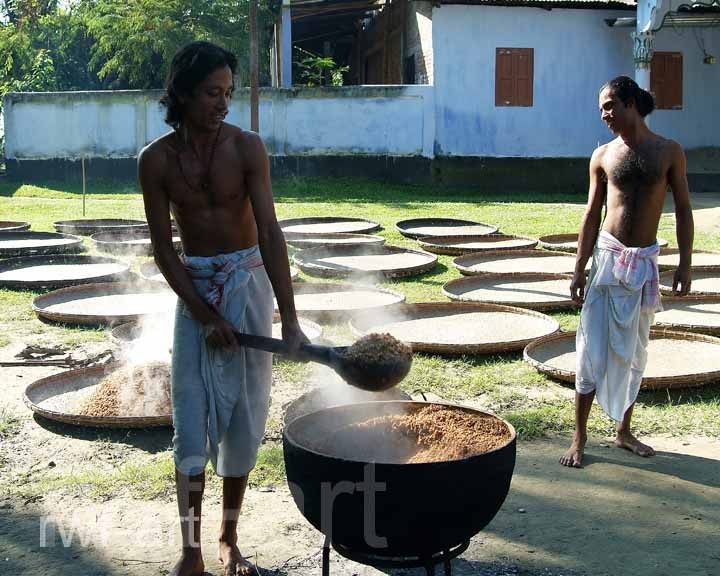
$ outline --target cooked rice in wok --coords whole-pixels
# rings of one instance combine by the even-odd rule
[[[457,460],[489,452],[505,445],[512,437],[510,429],[498,418],[441,405],[429,405],[407,414],[383,415],[346,426],[321,441],[314,448],[321,452],[356,460],[369,461],[387,461],[399,463],[425,463]]]

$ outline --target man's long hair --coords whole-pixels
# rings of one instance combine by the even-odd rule
[[[640,116],[644,118],[655,109],[655,100],[651,93],[639,87],[637,83],[631,78],[627,76],[619,76],[607,82],[601,89],[601,92],[608,87],[626,107],[632,101],[637,109]]]
[[[173,57],[165,86],[165,92],[159,103],[166,108],[165,122],[175,129],[179,128],[183,121],[183,107],[180,101],[181,96],[191,97],[195,89],[206,77],[219,68],[229,67],[234,77],[238,64],[236,56],[231,52],[215,44],[204,41],[195,41],[180,48]]]

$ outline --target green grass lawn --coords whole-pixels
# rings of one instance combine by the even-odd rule
[[[584,209],[584,198],[574,195],[508,193],[504,195],[483,193],[482,188],[455,190],[326,179],[293,179],[274,182],[278,218],[332,215],[363,217],[378,221],[389,244],[416,247],[416,243],[399,235],[393,224],[403,218],[445,216],[477,220],[499,226],[502,232],[538,236],[550,233],[576,232]],[[501,356],[447,358],[419,355],[403,387],[410,392],[419,391],[493,410],[512,421],[524,439],[551,434],[569,434],[573,427],[573,390],[543,377],[523,362],[519,354]],[[720,385],[697,389],[640,393],[634,419],[636,430],[641,433],[720,436]],[[31,221],[34,230],[53,230],[53,221],[83,217],[80,185],[50,183],[42,185],[19,185],[0,178],[0,220]],[[37,293],[0,290],[0,347],[17,340],[29,343],[61,343],[70,347],[91,339],[100,341],[107,337],[103,330],[73,329],[40,323],[29,308]],[[119,217],[144,219],[143,201],[134,184],[90,184],[86,204],[86,218]],[[390,282],[384,285],[405,294],[409,302],[446,301],[440,290],[444,283],[461,275],[452,266],[452,257],[440,256],[437,269],[420,277]],[[170,476],[170,461],[163,459],[143,472],[130,465],[117,477],[96,479],[101,491],[107,482],[126,482],[144,473],[147,493],[156,493]],[[256,483],[274,481],[282,475],[278,445],[271,442],[263,448],[262,465],[256,472]],[[590,429],[593,434],[612,434],[612,423],[596,408],[591,415]],[[698,232],[695,248],[720,250],[720,235]],[[663,214],[659,233],[674,245],[674,214]],[[576,328],[578,317],[577,312],[553,313],[566,331]],[[306,379],[308,370],[295,370],[278,362],[283,379]],[[352,337],[345,326],[331,327],[325,332],[338,340]],[[16,423],[5,414],[0,431],[10,432]],[[69,484],[89,480],[81,476],[66,480]]]

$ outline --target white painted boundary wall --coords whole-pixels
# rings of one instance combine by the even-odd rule
[[[360,86],[336,88],[261,89],[260,112],[260,132],[270,153],[276,155],[364,155],[433,156],[435,125],[433,88],[429,86]],[[99,158],[134,158],[143,146],[170,129],[163,121],[164,111],[158,104],[162,91],[97,91],[92,92],[34,93],[10,93],[4,99],[6,142],[6,158],[16,160]],[[249,90],[236,90],[227,121],[245,128],[250,125]]]

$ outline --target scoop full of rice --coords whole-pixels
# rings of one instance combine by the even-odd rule
[[[373,365],[404,364],[410,362],[412,357],[412,348],[408,345],[400,341],[387,333],[371,333],[359,339],[345,351],[344,357],[352,362],[364,365]]]

